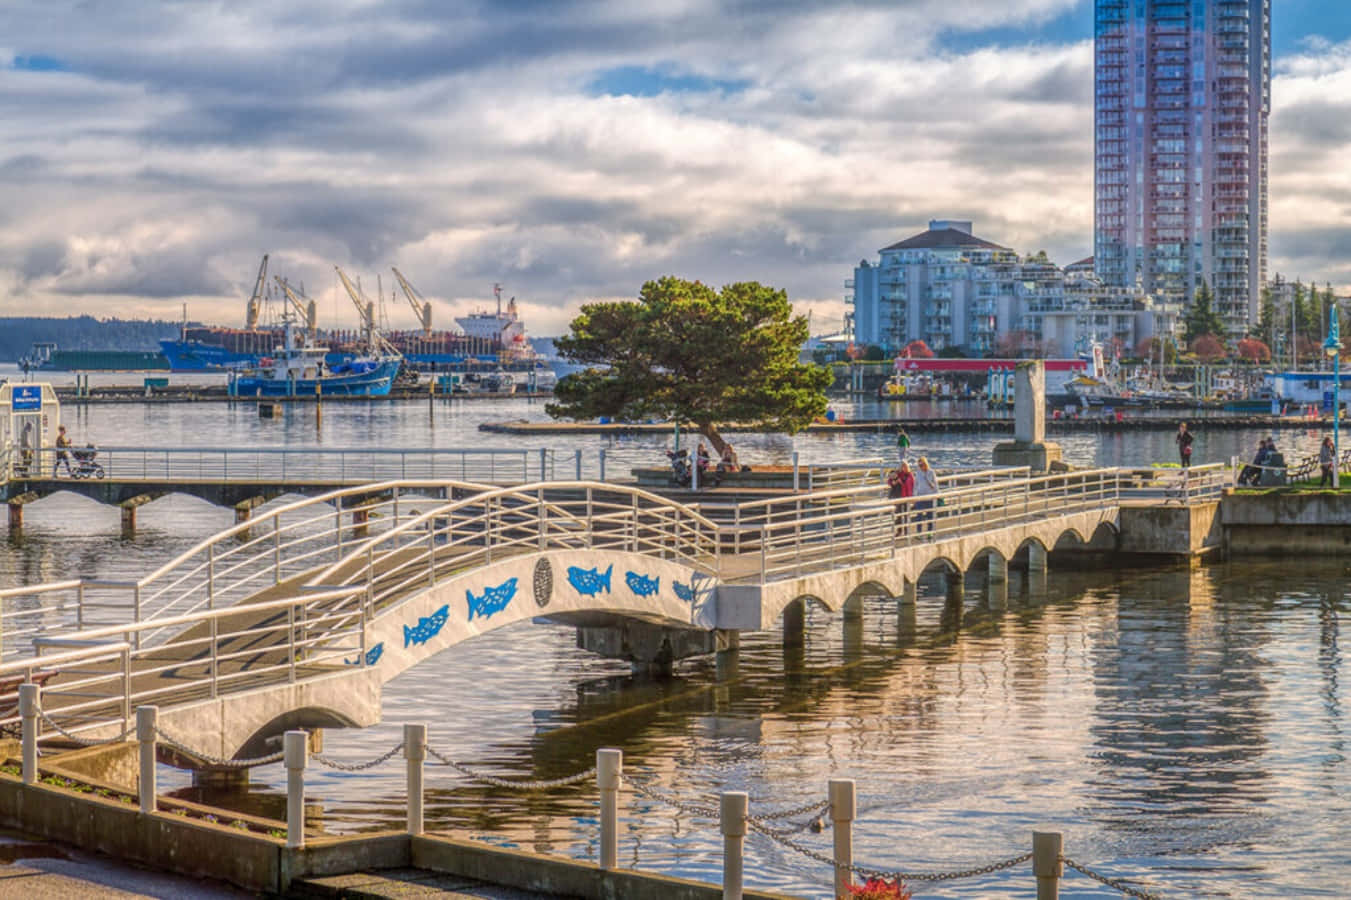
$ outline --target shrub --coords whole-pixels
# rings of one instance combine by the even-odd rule
[[[911,893],[902,882],[888,880],[880,878],[869,878],[864,884],[849,884],[850,897],[860,900],[910,900]]]

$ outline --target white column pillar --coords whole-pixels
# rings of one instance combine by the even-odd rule
[[[856,813],[856,799],[855,782],[851,779],[831,779],[828,784],[828,794],[833,825],[835,871],[835,893],[837,900],[848,898],[852,877],[850,869],[852,865],[852,822]]]
[[[284,764],[287,771],[287,847],[300,848],[305,845],[304,826],[304,776],[308,755],[308,734],[302,730],[285,731],[283,743],[284,755]]]
[[[1059,881],[1063,874],[1063,864],[1062,860],[1063,840],[1061,833],[1049,832],[1033,832],[1033,868],[1037,883],[1037,900],[1058,900],[1058,891]]]
[[[597,779],[600,797],[601,832],[599,854],[599,866],[608,871],[617,867],[617,832],[618,794],[622,769],[622,751],[617,749],[598,749],[596,757]]]
[[[740,900],[743,896],[743,882],[744,866],[743,855],[748,809],[748,794],[744,792],[726,792],[721,795],[720,823],[724,841],[723,900]]]
[[[422,835],[424,828],[424,763],[426,756],[426,724],[404,724],[404,753],[407,769],[407,833],[412,836]]]
[[[19,685],[19,691],[22,737],[22,779],[25,784],[35,784],[37,777],[37,737],[38,715],[40,707],[40,686],[30,683]]]
[[[136,734],[139,745],[139,780],[138,791],[140,812],[151,813],[157,810],[156,748],[157,738],[156,730],[158,710],[156,706],[141,706],[136,709]]]

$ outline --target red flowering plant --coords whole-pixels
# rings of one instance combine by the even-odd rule
[[[862,884],[849,884],[849,895],[856,900],[911,900],[911,891],[899,880],[894,881],[873,877]]]

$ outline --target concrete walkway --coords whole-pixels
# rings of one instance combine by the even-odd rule
[[[397,898],[446,898],[450,900],[531,900],[548,897],[557,899],[558,895],[547,895],[487,884],[458,876],[417,869],[392,869],[300,880],[292,885],[290,896],[298,898],[341,898],[345,900],[383,900]]]

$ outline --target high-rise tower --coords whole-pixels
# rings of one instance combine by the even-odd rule
[[[1210,283],[1229,334],[1241,333],[1256,315],[1267,255],[1268,118],[1270,110],[1270,0],[1095,0],[1095,269],[1107,284],[1122,287],[1138,286],[1160,298],[1188,301],[1203,277]]]

